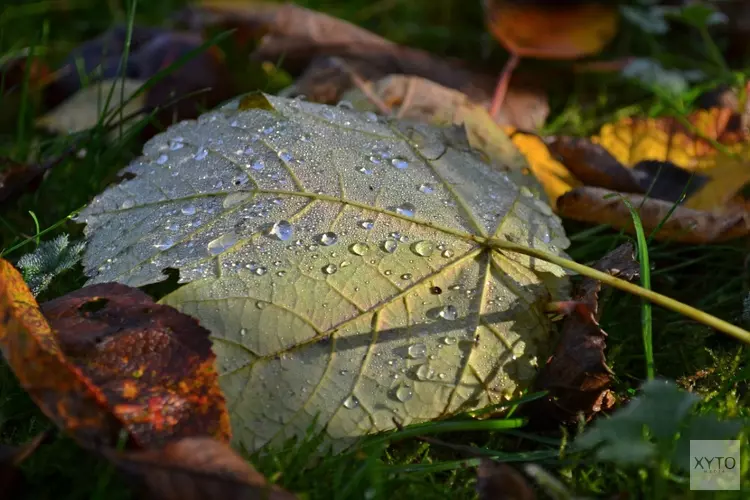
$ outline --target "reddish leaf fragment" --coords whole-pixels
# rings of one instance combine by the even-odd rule
[[[20,492],[24,483],[24,478],[18,466],[36,451],[36,449],[50,436],[46,431],[36,436],[28,442],[20,446],[10,446],[0,444],[0,490],[5,498],[15,498]]]
[[[156,500],[253,500],[257,499],[278,500],[294,500],[296,496],[270,483],[249,464],[224,443],[208,438],[190,437],[168,443],[162,449],[122,453],[107,449],[103,454],[125,472],[141,479],[149,498]]]
[[[147,295],[137,289],[113,283],[90,286],[43,304],[42,310],[56,333],[62,351],[102,393],[109,409],[123,424],[140,447],[153,447],[184,436],[212,436],[224,441],[230,439],[230,427],[223,395],[218,385],[208,331],[200,326],[196,320],[170,307],[157,304]]]
[[[50,328],[22,277],[9,262],[0,258],[0,347],[4,358],[19,380],[20,384],[46,415],[60,427],[65,429],[81,442],[89,444],[100,442],[108,444],[115,443],[122,425],[107,409],[106,397],[79,369],[68,361],[60,347],[55,334]]]
[[[549,391],[548,397],[529,403],[527,410],[538,423],[573,423],[581,412],[587,420],[597,413],[612,408],[615,398],[608,389],[611,379],[611,371],[607,365],[604,353],[607,335],[598,324],[600,313],[597,302],[602,282],[589,278],[585,278],[577,284],[573,294],[573,301],[586,307],[572,307],[572,312],[563,322],[560,340],[553,354],[539,374],[535,383],[535,389]],[[593,267],[621,279],[632,280],[639,274],[639,267],[634,258],[634,250],[631,243],[622,245],[599,260]]]
[[[477,480],[476,489],[480,500],[534,500],[536,496],[533,490],[523,475],[522,475],[512,467],[506,464],[487,459],[483,459],[477,470]]]

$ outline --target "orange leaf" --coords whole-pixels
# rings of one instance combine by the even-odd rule
[[[21,276],[7,261],[0,259],[0,349],[22,386],[46,415],[83,445],[115,444],[122,429],[128,431],[131,446],[148,447],[184,436],[205,435],[228,441],[231,436],[223,395],[218,386],[208,334],[195,320],[169,307],[156,304],[146,295],[136,289],[117,284],[106,284],[88,287],[43,305],[48,323]]]
[[[543,5],[534,5],[527,2],[522,3],[511,0],[484,0],[485,14],[490,31],[508,50],[520,56],[545,59],[573,59],[598,53],[616,35],[619,18],[617,5],[608,5],[603,2],[589,2],[577,4],[567,4],[547,2]]]

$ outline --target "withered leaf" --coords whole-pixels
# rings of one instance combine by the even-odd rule
[[[24,191],[45,172],[45,168],[38,164],[17,162],[9,158],[0,158],[0,204]]]
[[[540,424],[573,423],[580,412],[588,419],[598,412],[608,409],[614,404],[614,395],[608,390],[612,373],[607,365],[604,352],[606,345],[606,334],[599,325],[598,320],[601,313],[598,302],[602,282],[589,278],[584,278],[576,286],[572,295],[572,300],[575,306],[563,322],[560,339],[555,351],[541,371],[535,382],[535,389],[549,391],[545,398],[530,403],[525,410]],[[629,242],[620,246],[595,263],[592,267],[622,279],[631,280],[639,275],[639,266],[634,257],[634,248]]]
[[[491,460],[483,458],[477,470],[477,480],[476,489],[480,500],[534,500],[536,497],[534,491],[521,473],[509,465]]]
[[[192,436],[212,436],[225,441],[229,441],[230,431],[227,411],[213,366],[214,358],[208,331],[200,326],[196,320],[168,306],[157,304],[147,295],[138,290],[121,284],[105,283],[84,288],[43,304],[41,308],[57,336],[56,340],[69,362],[79,367],[84,377],[97,387],[106,401],[108,408],[123,424],[138,445],[151,447],[179,437]]]
[[[168,307],[155,304],[142,292],[125,286],[104,284],[86,288],[47,303],[43,307],[50,319],[48,323],[20,274],[6,260],[0,260],[0,350],[22,386],[47,416],[84,446],[113,446],[123,428],[127,431],[130,445],[137,447],[154,446],[178,437],[205,435],[228,441],[230,435],[229,424],[223,396],[218,386],[208,334],[195,320]]]
[[[671,202],[646,198],[642,195],[630,194],[622,194],[636,209],[645,228],[656,228],[669,214],[669,219],[663,224],[656,235],[657,239],[666,239],[677,242],[697,244],[714,243],[730,240],[750,234],[750,212],[737,209],[733,211],[718,214],[679,206],[670,214],[675,205]],[[615,228],[633,232],[632,216],[628,208],[619,197],[617,192],[600,188],[586,187],[578,187],[566,193],[557,200],[556,210],[561,216],[584,222],[597,223],[605,222]]]
[[[143,451],[119,452],[108,449],[102,453],[124,472],[134,476],[142,481],[148,497],[157,500],[294,500],[296,496],[270,483],[249,464],[226,444],[211,438],[201,437],[186,437],[179,440],[168,443],[163,448]]]
[[[396,44],[364,29],[337,18],[290,4],[278,5],[262,3],[234,3],[206,1],[182,12],[179,17],[194,29],[212,26],[237,30],[236,39],[244,41],[261,38],[253,54],[255,60],[276,63],[282,61],[285,68],[296,73],[305,72],[295,86],[295,91],[313,100],[326,103],[337,102],[345,91],[354,86],[350,72],[354,72],[365,81],[376,81],[391,75],[408,75],[417,76],[463,93],[472,101],[487,107],[494,89],[494,76],[477,70],[458,60],[441,58],[424,51]],[[518,99],[521,104],[506,104],[508,115],[521,114],[532,104],[547,113],[546,97],[533,82],[517,81],[512,85],[505,103],[513,103]],[[349,71],[344,69],[331,58],[337,58],[346,62]],[[532,103],[528,103],[530,93]]]

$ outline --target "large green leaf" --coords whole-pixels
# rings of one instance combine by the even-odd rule
[[[444,416],[498,402],[529,385],[549,346],[551,335],[543,304],[564,295],[565,272],[559,267],[518,254],[491,250],[482,243],[491,235],[558,253],[568,245],[559,220],[528,186],[520,187],[512,179],[528,182],[526,175],[502,165],[490,166],[468,147],[462,130],[388,121],[347,109],[259,95],[172,127],[146,144],[143,156],[125,169],[126,180],[99,195],[82,214],[89,242],[83,263],[93,282],[117,281],[135,286],[164,280],[164,268],[178,268],[183,286],[161,301],[197,317],[211,331],[236,438],[250,450],[306,431],[314,421],[341,445],[362,434]]]

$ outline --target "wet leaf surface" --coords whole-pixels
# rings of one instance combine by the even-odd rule
[[[504,172],[481,161],[457,127],[435,128],[412,122],[386,121],[367,113],[268,96],[254,96],[232,103],[193,122],[180,123],[145,145],[144,155],[124,170],[132,177],[98,196],[81,214],[89,242],[83,264],[92,282],[118,281],[135,287],[164,280],[164,268],[176,268],[184,286],[161,300],[195,317],[210,330],[237,440],[250,451],[303,433],[313,424],[342,446],[360,435],[394,428],[394,417],[401,425],[430,420],[503,400],[534,379],[537,359],[546,357],[550,325],[543,311],[545,302],[565,297],[565,273],[556,266],[511,253],[494,251],[479,243],[490,234],[560,253],[568,244],[559,221],[526,184],[519,186],[512,179],[528,177],[509,168]]]

